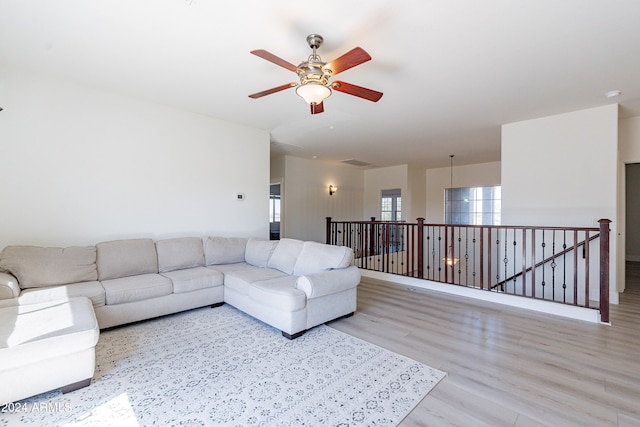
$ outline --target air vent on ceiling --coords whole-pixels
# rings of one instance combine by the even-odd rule
[[[369,163],[353,159],[349,159],[347,160],[342,160],[341,162],[346,164],[350,164],[350,165],[362,167],[367,166],[373,166]]]

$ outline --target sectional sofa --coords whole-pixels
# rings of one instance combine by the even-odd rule
[[[74,338],[83,342],[77,349],[87,361],[93,356],[92,350],[98,338],[98,330],[209,305],[215,306],[227,303],[280,330],[285,338],[294,339],[313,327],[334,319],[351,315],[356,310],[356,290],[360,280],[359,270],[353,264],[353,253],[350,248],[290,239],[271,241],[249,238],[210,237],[184,237],[160,240],[144,239],[130,239],[102,242],[93,246],[60,248],[56,247],[6,246],[0,254],[0,318],[6,325],[0,325],[0,382],[4,383],[9,374],[16,378],[36,364],[51,363],[51,358],[42,349],[41,339],[64,339],[65,346],[72,347]],[[69,385],[87,386],[88,380],[80,381],[70,373],[75,367],[66,364],[62,357],[58,367],[48,366],[49,371],[63,372],[55,386],[47,382],[49,389]],[[42,333],[42,320],[35,320],[38,316],[57,319],[72,312],[64,327]],[[34,394],[33,390],[0,397],[18,399]],[[24,364],[17,363],[16,353],[28,354]],[[91,364],[85,371],[90,371],[89,381],[94,372]],[[64,383],[66,370],[70,381]]]

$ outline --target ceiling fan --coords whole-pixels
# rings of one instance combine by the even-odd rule
[[[292,82],[260,92],[249,95],[249,97],[255,99],[297,86],[296,93],[304,99],[310,106],[311,114],[323,113],[324,109],[323,102],[334,90],[365,99],[376,103],[383,95],[383,93],[342,81],[334,81],[329,83],[330,77],[370,60],[371,56],[361,48],[357,47],[330,62],[324,62],[316,52],[323,41],[323,37],[316,34],[310,34],[306,39],[313,52],[307,59],[296,66],[267,51],[260,49],[249,52],[255,55],[298,74],[300,82]]]

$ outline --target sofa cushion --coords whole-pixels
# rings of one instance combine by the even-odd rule
[[[98,276],[96,266],[96,248],[92,246],[82,247],[74,246],[65,248],[53,247],[21,246],[7,246],[0,254],[0,269],[8,272],[15,276],[21,289],[42,287],[97,280]]]
[[[161,273],[163,276],[167,277],[172,281],[173,287],[173,293],[182,293],[212,287],[223,286],[224,276],[221,272],[204,267],[196,267],[194,268],[184,269]]]
[[[248,238],[208,237],[204,239],[204,249],[206,265],[229,264],[244,262],[247,242]]]
[[[245,261],[250,264],[259,267],[266,267],[270,258],[278,243],[278,241],[274,241],[254,239],[249,239],[247,242],[245,254]]]
[[[254,267],[253,268],[226,272],[224,276],[224,286],[234,290],[244,295],[248,294],[249,286],[252,283],[264,280],[286,277],[286,274],[277,270],[273,269]]]
[[[221,272],[221,273],[225,274],[232,271],[245,270],[253,269],[259,267],[256,267],[244,262],[240,263],[229,264],[219,265],[215,265],[207,266],[206,268]]]
[[[296,281],[298,279],[294,276],[287,276],[279,278],[254,282],[249,287],[249,297],[255,301],[265,305],[279,310],[292,312],[304,309],[306,306],[306,295],[303,291],[296,288]]]
[[[90,302],[87,298],[73,298],[68,300],[54,301],[39,304],[19,305],[0,308],[0,348],[12,348],[10,352],[0,352],[0,365],[4,369],[9,369],[47,358],[52,358],[93,347],[97,343],[99,335],[98,324]]]
[[[96,246],[97,252],[97,264],[98,276],[99,281],[135,275],[154,273],[158,273],[158,264],[156,248],[154,241],[150,239],[125,239],[98,243]]]
[[[97,281],[83,282],[57,286],[26,289],[19,295],[19,304],[33,304],[77,297],[86,297],[91,300],[93,307],[105,306],[105,290],[101,283]]]
[[[202,239],[195,237],[183,237],[156,241],[156,246],[158,262],[158,271],[161,273],[176,270],[204,266],[204,255]]]
[[[310,241],[306,241],[296,263],[293,274],[297,276],[315,273],[332,269],[346,268],[351,265],[353,258],[353,253],[352,249],[344,246],[334,246]]]
[[[141,274],[141,275],[105,280],[101,282],[105,289],[106,301],[106,305],[112,305],[154,298],[171,294],[173,292],[171,279],[158,274]]]
[[[268,261],[267,266],[270,268],[274,268],[290,275],[293,274],[295,265],[298,257],[303,249],[304,242],[299,240],[285,238],[280,240]]]

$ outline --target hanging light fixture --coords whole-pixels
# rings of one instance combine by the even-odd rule
[[[452,267],[458,263],[459,259],[454,257],[453,251],[453,247],[454,246],[450,245],[447,250],[447,255],[444,259],[443,257],[442,259],[445,263],[447,266]]]
[[[453,160],[454,154],[450,155],[450,188],[453,188]]]
[[[458,263],[459,259],[454,257],[453,249],[453,245],[449,245],[447,249],[447,256],[441,260],[443,260],[447,266],[452,267]],[[453,160],[454,156],[452,153],[450,156],[450,190],[452,193],[453,185]],[[452,240],[453,238],[453,230],[452,232]]]
[[[328,80],[330,76],[330,71],[323,68],[326,64],[315,51],[323,43],[323,38],[315,34],[307,36],[307,41],[313,52],[307,59],[298,66],[296,71],[300,79],[300,84],[296,89],[296,93],[312,106],[321,104],[323,100],[330,96],[332,92],[328,85]]]
[[[314,82],[307,82],[298,86],[296,90],[297,95],[301,97],[310,105],[318,105],[323,102],[324,99],[331,95],[331,90],[326,86],[320,83]]]

